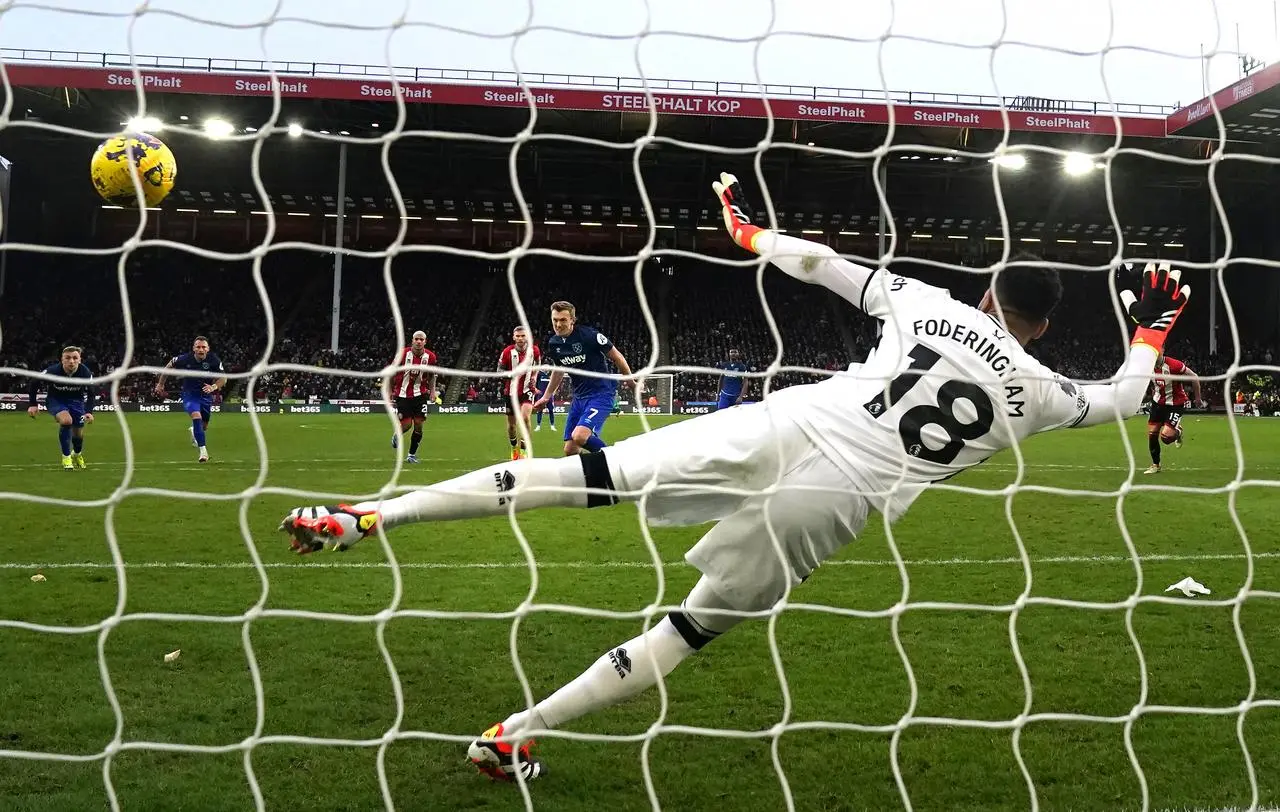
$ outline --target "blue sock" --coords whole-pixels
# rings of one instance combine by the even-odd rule
[[[192,421],[194,437],[198,446],[203,448],[206,444],[206,437],[203,419],[193,419]]]
[[[548,414],[550,426],[553,428],[555,427],[555,414],[554,410],[549,410]]]
[[[71,452],[71,426],[59,426],[59,442],[63,456],[70,456]]]
[[[543,414],[543,410],[539,410],[536,421],[536,425],[540,427],[542,423]]]
[[[71,440],[73,452],[77,454],[82,453],[84,441],[83,435],[75,436],[73,435]]]
[[[608,446],[606,443],[596,435],[592,434],[583,446],[587,451],[596,452]]]

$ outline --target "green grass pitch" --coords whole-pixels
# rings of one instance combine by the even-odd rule
[[[1029,597],[1121,603],[1133,594],[1156,595],[1189,574],[1214,591],[1200,602],[1233,598],[1251,573],[1253,590],[1280,592],[1280,493],[1262,483],[1233,488],[1238,459],[1227,419],[1189,417],[1185,447],[1166,450],[1166,473],[1137,481],[1120,506],[1142,565],[1131,562],[1117,520],[1117,498],[1058,494],[1033,488],[1004,496],[1019,474],[1009,453],[926,494],[892,531],[908,577],[903,583],[878,516],[857,541],[792,595],[797,603],[881,613],[870,618],[795,607],[771,623],[750,621],[686,662],[669,678],[665,726],[722,729],[732,736],[660,731],[646,748],[653,786],[663,809],[783,809],[774,751],[800,810],[894,809],[903,806],[893,775],[893,748],[914,809],[1026,809],[1030,800],[1009,726],[1029,702],[1010,640],[1016,639],[1031,683],[1030,713],[1086,714],[1091,720],[1036,720],[1023,726],[1016,742],[1043,810],[1138,809],[1143,797],[1120,722],[1139,701],[1145,682],[1123,609],[1030,604],[1017,613],[942,608],[909,609],[895,621],[915,687],[894,643],[892,608],[899,600],[1002,606]],[[395,688],[374,624],[268,616],[246,624],[127,618],[106,632],[59,634],[0,626],[0,749],[71,754],[78,762],[0,758],[0,810],[95,810],[107,808],[103,753],[118,723],[104,690],[98,648],[120,704],[122,741],[196,745],[198,753],[127,747],[109,758],[109,778],[125,810],[246,810],[254,807],[242,744],[260,723],[245,641],[260,668],[263,737],[247,758],[269,810],[382,810],[378,746],[303,746],[280,737],[309,736],[377,742],[398,723]],[[263,471],[248,416],[218,415],[210,429],[211,465],[197,466],[181,416],[144,414],[127,418],[135,462],[126,483],[124,430],[115,415],[105,415],[88,431],[87,471],[60,471],[53,421],[0,416],[0,488],[5,519],[0,545],[0,619],[90,628],[116,611],[235,617],[265,598],[265,607],[372,616],[393,604],[397,580],[376,540],[345,553],[295,558],[274,528],[288,506],[315,502],[272,489],[368,493],[387,483],[394,461],[384,416],[261,416],[270,466]],[[483,780],[464,762],[462,742],[524,704],[512,645],[537,699],[574,676],[605,649],[638,633],[646,606],[678,604],[696,575],[681,559],[700,529],[654,530],[660,578],[633,505],[602,510],[525,513],[519,523],[537,560],[536,580],[507,518],[406,527],[391,536],[400,570],[399,610],[511,613],[523,600],[633,614],[605,619],[547,609],[512,619],[394,617],[383,635],[404,699],[398,730],[414,734],[386,746],[382,766],[398,810],[521,809],[519,789]],[[1155,810],[1247,807],[1252,791],[1240,738],[1248,744],[1262,806],[1280,806],[1280,598],[1257,594],[1238,607],[1239,640],[1232,606],[1139,604],[1132,612],[1150,706],[1219,708],[1213,715],[1155,711],[1135,716],[1128,734]],[[622,737],[606,743],[548,737],[538,744],[551,775],[530,787],[535,809],[647,810],[644,735],[660,717],[660,695],[653,693],[569,726],[569,731]],[[1025,485],[1110,492],[1130,476],[1119,427],[1038,436],[1026,446]],[[502,418],[441,416],[429,421],[421,466],[405,468],[400,484],[429,483],[506,457]],[[1280,480],[1280,421],[1238,420],[1244,481]],[[909,714],[993,722],[993,727],[912,724],[895,740],[886,730]],[[1140,469],[1147,463],[1141,418],[1125,423]],[[638,418],[616,417],[605,430],[610,440],[640,430]],[[111,563],[106,530],[113,528],[125,566],[123,583]],[[43,505],[17,499],[21,494],[92,502],[90,506]],[[558,434],[534,434],[539,454],[558,454]],[[1029,585],[1006,510],[1031,557]],[[242,527],[264,564],[266,584],[253,564]],[[1251,692],[1262,704],[1241,717],[1238,708]],[[212,502],[166,494],[214,494]]]

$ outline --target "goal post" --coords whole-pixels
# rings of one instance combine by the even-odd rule
[[[619,406],[622,414],[672,415],[674,411],[674,375],[670,373],[647,374],[643,378],[643,387],[638,397],[636,397],[635,389],[628,384],[621,385],[619,392],[620,398]]]

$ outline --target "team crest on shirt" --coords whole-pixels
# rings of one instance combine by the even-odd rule
[[[209,364],[207,363],[202,363],[201,365],[201,369],[204,370],[208,370],[209,368]]]
[[[581,353],[583,350],[583,345],[579,342],[575,342],[572,346],[572,353]]]

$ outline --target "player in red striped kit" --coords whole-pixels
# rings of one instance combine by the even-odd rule
[[[1181,361],[1162,354],[1158,357],[1154,368],[1155,374],[1152,386],[1152,401],[1147,428],[1149,447],[1152,463],[1143,473],[1155,474],[1161,471],[1161,443],[1181,446],[1182,430],[1180,424],[1183,410],[1193,401],[1197,405],[1201,405],[1201,384],[1195,373]],[[1194,398],[1188,398],[1183,380],[1174,378],[1177,376],[1190,377]]]
[[[513,330],[512,339],[513,343],[504,348],[500,355],[498,370],[514,373],[506,378],[504,393],[507,399],[507,432],[511,450],[511,460],[517,460],[527,456],[526,440],[519,435],[518,426],[523,423],[527,431],[533,403],[536,399],[536,387],[537,373],[530,368],[541,362],[541,352],[537,345],[530,342],[527,330],[522,326],[518,326]]]
[[[436,390],[437,374],[424,368],[436,365],[437,359],[435,353],[426,347],[426,334],[422,331],[417,331],[412,334],[411,345],[400,350],[392,363],[396,370],[386,390],[388,399],[393,401],[399,422],[399,431],[392,439],[392,448],[398,447],[400,437],[411,425],[413,429],[406,463],[418,463],[417,453],[423,436],[423,425],[428,408]]]

